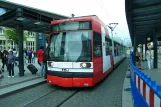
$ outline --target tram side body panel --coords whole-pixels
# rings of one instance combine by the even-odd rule
[[[122,61],[125,57],[125,55],[123,53],[122,55],[116,56],[114,58],[114,68],[116,68]]]
[[[102,81],[102,65],[103,67],[102,62],[102,58],[95,58],[93,61],[94,70],[93,74],[93,78],[94,84],[98,83],[101,79]]]
[[[95,49],[94,44],[94,40],[92,45],[93,47],[93,52],[92,50],[93,54],[93,68],[94,66],[93,78],[94,84],[98,83],[101,79],[102,81],[102,69],[103,71],[102,67],[103,65],[102,66],[103,62],[103,61],[102,57],[94,57],[94,47]],[[101,35],[101,25],[99,23],[94,20],[92,20],[92,28],[93,32],[96,32],[100,33]],[[94,33],[93,34],[93,40],[94,38]]]
[[[106,52],[106,43],[105,38],[109,38],[107,37],[108,35],[108,33],[102,25],[101,27],[101,32],[102,36],[101,34],[102,38],[102,50],[103,64],[102,78],[102,79],[108,75],[113,69],[113,68],[112,64],[113,66],[112,61],[111,55],[107,55]]]
[[[98,83],[100,81],[108,75],[113,69],[113,59],[111,55],[106,55],[105,42],[105,36],[109,34],[106,33],[108,33],[103,26],[100,26],[102,25],[96,22],[94,22],[93,25],[94,25],[93,27],[93,31],[95,31],[100,32],[102,40],[101,39],[102,43],[102,57],[94,58],[93,57],[94,71],[93,76],[94,80],[94,84]],[[97,26],[98,28],[96,29],[95,27]],[[93,48],[95,48],[94,46]]]
[[[121,56],[115,56],[114,59],[114,68],[118,65],[121,60]]]

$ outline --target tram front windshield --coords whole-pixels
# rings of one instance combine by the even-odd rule
[[[76,32],[62,32],[52,35],[50,39],[49,59],[49,60],[62,62],[90,62],[92,60],[91,41],[92,32],[90,31],[80,31]]]

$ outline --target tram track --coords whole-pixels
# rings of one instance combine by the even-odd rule
[[[55,96],[59,96],[59,92],[60,93],[64,91],[64,88],[56,86],[56,87],[53,91],[49,92],[44,95],[40,97],[25,104],[23,104],[23,107],[29,107],[33,105],[35,104],[33,103],[37,103],[37,102],[42,100],[43,99],[47,99],[44,97],[47,97],[51,95],[55,94]],[[73,89],[72,87],[72,91],[74,89],[75,91],[71,92],[68,96],[62,96],[62,98],[65,98],[58,101],[57,102],[54,106],[53,104],[53,107],[60,107],[62,105],[74,96],[78,93],[79,93],[80,89],[76,89],[76,91],[74,87]]]
[[[54,92],[60,88],[58,87],[56,88],[52,91],[36,99],[28,103],[23,105],[23,107],[26,107],[31,104],[35,102],[48,95]]]
[[[60,107],[62,105],[75,95],[80,91],[80,90],[81,89],[77,90],[72,94],[65,99],[63,101],[56,105],[56,107]]]

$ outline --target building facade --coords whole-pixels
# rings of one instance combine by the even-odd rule
[[[37,33],[29,31],[23,31],[26,32],[27,36],[27,40],[22,42],[24,43],[24,48],[28,49],[26,50],[31,50],[35,52],[37,52],[37,50],[41,47],[39,46],[44,46],[46,50],[46,35],[41,33]],[[12,49],[16,48],[14,49],[18,50],[18,44],[15,44],[13,40],[9,40],[6,38],[5,31],[5,27],[0,27],[0,50],[8,49],[8,47],[12,48]]]
[[[3,50],[8,48],[9,47],[13,49],[16,48],[14,49],[18,49],[18,44],[15,44],[13,40],[8,40],[6,37],[4,29],[5,31],[5,27],[0,27],[0,50]],[[36,52],[36,33],[27,31],[24,32],[27,32],[28,36],[26,41],[22,41],[24,42],[24,48],[26,48],[28,50],[32,50]]]

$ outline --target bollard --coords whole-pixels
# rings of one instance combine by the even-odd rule
[[[126,78],[130,78],[130,72],[127,72],[126,74]]]
[[[130,63],[127,70],[130,71]]]

